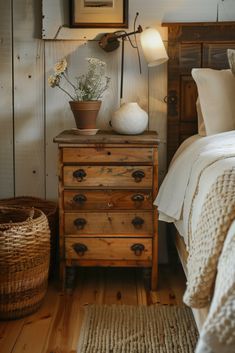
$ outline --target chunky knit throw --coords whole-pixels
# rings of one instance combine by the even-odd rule
[[[235,245],[235,225],[232,224],[235,219],[235,166],[218,177],[208,192],[203,205],[200,218],[196,228],[195,234],[192,234],[192,243],[190,248],[187,267],[188,267],[188,279],[187,288],[184,297],[184,302],[192,307],[199,308],[204,307],[210,303],[213,295],[213,299],[208,317],[203,328],[203,335],[206,341],[219,348],[219,349],[212,352],[227,352],[226,349],[235,348]]]

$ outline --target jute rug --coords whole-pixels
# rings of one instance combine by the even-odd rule
[[[88,306],[85,310],[85,315],[81,331],[77,353],[193,353],[195,348],[198,337],[198,333],[194,319],[190,309],[186,307],[166,306],[121,306]]]

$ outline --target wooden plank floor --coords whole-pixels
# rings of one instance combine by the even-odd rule
[[[182,297],[185,287],[185,278],[181,267],[176,266],[173,270],[167,266],[160,266],[159,271],[159,284],[158,291],[152,293],[148,288],[149,279],[146,271],[140,269],[110,268],[93,268],[79,269],[76,285],[74,289],[71,293],[61,293],[58,289],[56,284],[50,283],[48,291],[43,305],[37,313],[22,319],[13,321],[0,322],[0,353],[75,353],[76,349],[83,316],[83,310],[84,306],[93,303],[100,304],[156,305],[160,304],[167,305],[182,305]]]

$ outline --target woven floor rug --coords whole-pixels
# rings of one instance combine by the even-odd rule
[[[85,315],[81,331],[77,353],[193,353],[195,348],[198,337],[198,333],[194,319],[190,309],[186,307],[168,306],[121,306],[88,306],[85,310]]]

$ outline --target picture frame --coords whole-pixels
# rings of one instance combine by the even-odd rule
[[[70,27],[75,28],[128,28],[128,14],[129,0],[70,0]]]

